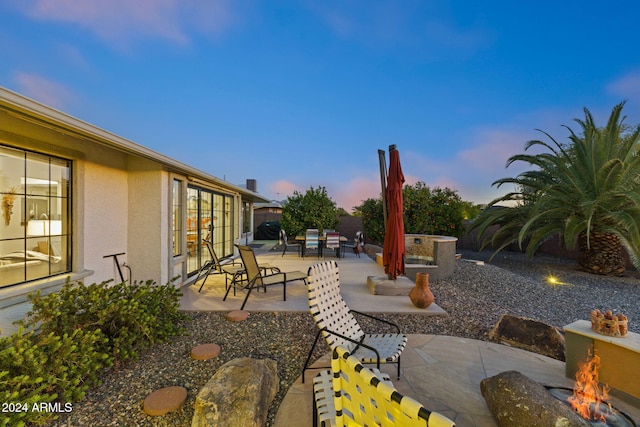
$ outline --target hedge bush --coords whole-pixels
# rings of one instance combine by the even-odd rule
[[[180,322],[186,317],[178,311],[180,291],[171,285],[159,286],[152,281],[114,284],[109,281],[85,286],[80,282],[67,282],[59,292],[43,296],[38,292],[29,297],[33,307],[24,321],[26,326],[40,325],[42,333],[53,332],[57,334],[70,333],[75,329],[94,330],[100,329],[109,340],[98,350],[112,355],[116,362],[137,357],[137,351],[185,331]]]
[[[9,406],[3,408],[0,426],[21,426],[27,423],[40,425],[53,415],[50,411],[39,411],[39,404],[53,402],[74,402],[82,399],[90,384],[99,382],[98,374],[103,367],[111,363],[110,355],[95,350],[107,340],[100,330],[91,331],[75,330],[70,334],[57,335],[52,332],[48,334],[31,332],[25,334],[22,328],[16,333],[0,340],[0,402]]]
[[[414,185],[404,185],[403,190],[403,210],[405,234],[424,234],[460,236],[464,230],[463,223],[463,202],[454,189],[436,187],[432,189],[422,182],[418,182]],[[363,225],[368,241],[381,244],[384,242],[385,227],[383,213],[383,202],[381,197],[376,199],[370,198],[354,209],[363,217]]]
[[[35,411],[33,405],[57,402],[59,408],[82,399],[88,387],[99,382],[102,368],[138,356],[138,351],[185,332],[184,321],[188,317],[178,311],[180,291],[170,284],[159,286],[152,281],[114,284],[107,282],[85,286],[80,282],[68,282],[58,292],[43,296],[39,291],[28,296],[33,308],[20,323],[20,330],[10,336],[0,339],[0,402],[15,404],[8,417],[0,417],[0,426],[40,425],[55,414],[50,411]]]

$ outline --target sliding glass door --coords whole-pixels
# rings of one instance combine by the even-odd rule
[[[187,262],[189,275],[195,274],[211,257],[206,247],[202,240],[211,240],[215,251],[218,258],[224,258],[233,255],[234,249],[233,227],[234,211],[233,196],[198,187],[189,186],[187,190],[187,227],[186,231],[187,241]]]

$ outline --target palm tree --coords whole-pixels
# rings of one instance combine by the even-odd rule
[[[558,233],[565,247],[572,248],[579,244],[579,266],[584,270],[595,274],[621,275],[625,269],[622,246],[626,248],[634,267],[640,268],[640,125],[632,128],[624,124],[625,116],[620,116],[625,102],[614,107],[605,128],[597,127],[590,112],[585,108],[585,120],[575,119],[582,131],[579,135],[566,126],[570,133],[568,144],[561,144],[544,131],[551,143],[535,140],[526,143],[525,152],[533,147],[542,148],[542,154],[516,154],[507,161],[507,167],[517,161],[526,162],[535,168],[514,178],[502,178],[491,185],[515,184],[516,190],[491,202],[472,225],[471,229],[477,229],[480,236],[484,236],[490,225],[500,225],[499,230],[489,239],[484,239],[483,248],[492,244],[496,252],[517,241],[521,248],[526,240],[526,254],[531,257],[544,241]],[[511,206],[500,206],[507,201]]]

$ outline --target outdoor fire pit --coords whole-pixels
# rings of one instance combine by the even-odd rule
[[[627,395],[636,402],[640,402],[640,370],[636,368],[640,362],[640,334],[631,331],[627,331],[628,321],[617,319],[618,327],[613,333],[611,327],[607,327],[608,333],[603,335],[598,327],[593,331],[593,322],[585,320],[578,320],[564,327],[566,343],[566,378],[575,378],[580,362],[588,359],[591,354],[597,354],[600,358],[601,365],[599,375],[601,382],[610,385],[613,394],[624,399]],[[620,325],[624,326],[624,336],[620,330]],[[615,331],[620,331],[618,336],[614,335]]]
[[[593,426],[628,427],[636,427],[637,425],[628,415],[614,407],[612,404],[606,401],[599,402],[590,401],[584,403],[582,417],[586,420]],[[550,394],[565,404],[571,407],[575,391],[571,389],[563,387],[547,387]]]
[[[489,408],[501,427],[561,425],[566,426],[584,426],[637,427],[636,422],[629,416],[613,406],[608,395],[609,387],[599,382],[600,356],[594,355],[579,363],[574,388],[544,386],[516,371],[507,371],[481,381],[481,390]]]

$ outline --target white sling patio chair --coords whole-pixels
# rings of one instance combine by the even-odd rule
[[[400,426],[411,427],[455,427],[455,422],[436,412],[431,412],[413,398],[403,395],[397,391],[387,375],[365,367],[342,346],[337,346],[332,353],[331,370],[322,372],[314,379],[313,426],[317,426],[319,421],[324,426],[365,426],[396,427]]]
[[[304,384],[305,373],[320,335],[323,335],[327,343],[332,350],[337,346],[344,346],[363,363],[367,364],[376,363],[378,369],[381,363],[397,363],[397,377],[400,379],[400,356],[407,343],[407,336],[401,333],[399,326],[393,323],[364,313],[349,309],[340,293],[339,270],[337,261],[328,261],[310,266],[307,281],[309,310],[319,330],[303,368],[302,380]],[[368,334],[363,331],[353,313],[375,320],[387,329],[393,329],[394,333],[384,333]]]

